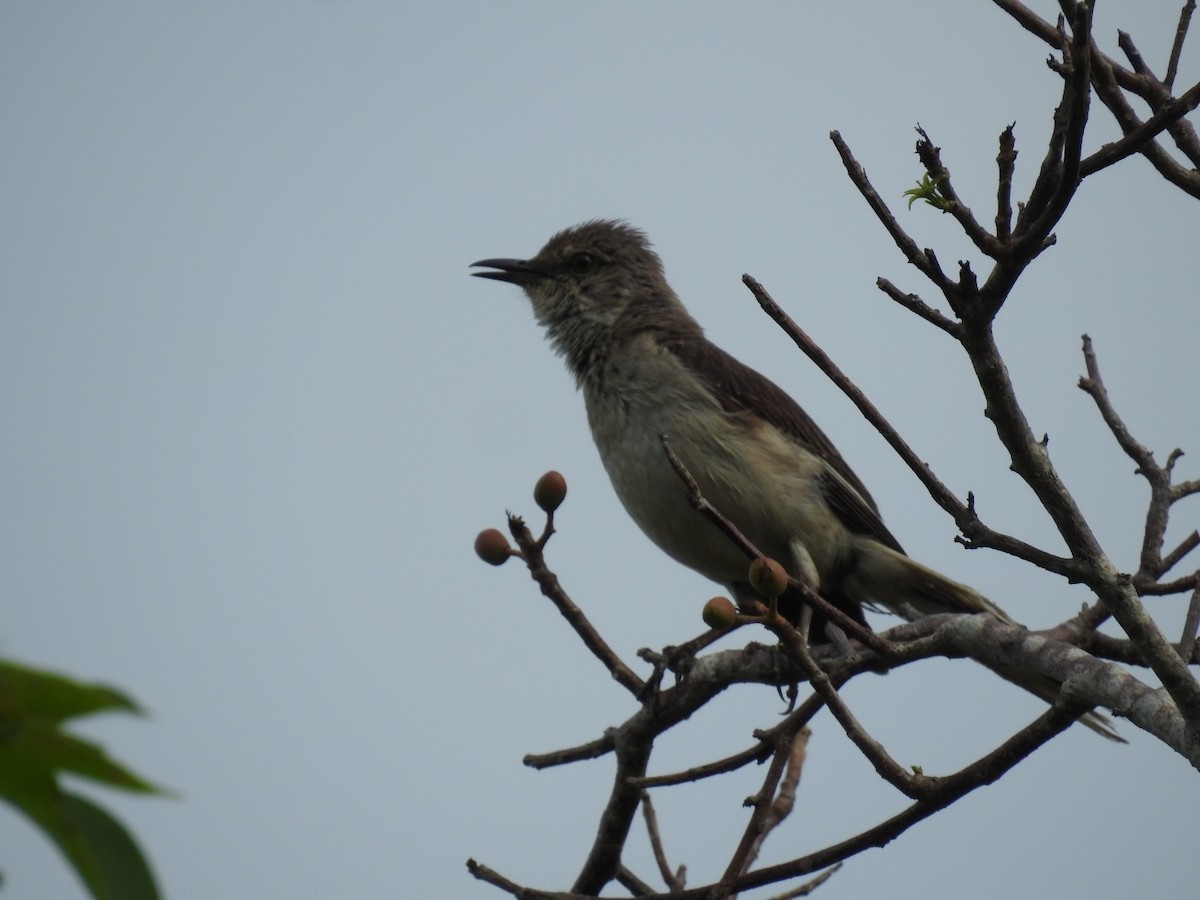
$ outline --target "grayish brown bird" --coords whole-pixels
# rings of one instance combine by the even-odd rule
[[[604,466],[624,507],[649,538],[674,559],[725,586],[741,604],[757,596],[747,581],[748,561],[726,536],[690,506],[681,482],[665,456],[659,436],[664,433],[706,498],[764,553],[862,623],[864,606],[881,606],[900,615],[986,612],[1010,624],[1013,620],[981,594],[909,558],[883,522],[873,498],[824,433],[785,391],[710,342],[666,281],[661,262],[641,231],[618,221],[591,221],[558,233],[531,259],[486,259],[472,264],[490,269],[473,275],[517,284],[524,290],[556,351],[563,356],[584,396],[590,427]],[[999,674],[1050,700],[1059,688],[1052,680],[1006,672]],[[1104,735],[1115,737],[1101,716],[1089,715],[1084,722]],[[823,622],[814,619],[813,637],[822,638]]]

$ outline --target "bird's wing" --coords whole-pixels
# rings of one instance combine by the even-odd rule
[[[903,553],[901,546],[883,523],[873,498],[827,437],[810,417],[788,394],[767,378],[705,339],[692,338],[668,342],[668,348],[709,388],[725,410],[735,413],[748,413],[761,418],[820,458],[825,464],[824,479],[827,499],[831,509],[850,531],[872,537],[893,550]]]

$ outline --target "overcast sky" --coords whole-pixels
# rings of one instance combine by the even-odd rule
[[[147,721],[104,716],[79,728],[178,797],[148,800],[85,788],[132,827],[171,898],[501,897],[465,873],[470,855],[523,883],[564,890],[582,863],[610,784],[611,759],[535,774],[521,755],[586,742],[633,713],[632,700],[607,677],[515,563],[495,571],[473,557],[473,536],[514,510],[540,522],[529,492],[543,470],[559,468],[571,485],[548,556],[564,585],[624,658],[695,635],[713,585],[662,556],[622,513],[591,446],[580,399],[515,287],[468,278],[470,261],[533,254],[553,231],[592,217],[622,217],[650,233],[673,284],[713,339],[790,390],[820,422],[876,496],[891,529],[913,556],[975,586],[1034,628],[1067,618],[1088,595],[998,555],[959,549],[952,524],[859,416],[758,309],[738,279],[753,273],[859,384],[956,492],[974,491],[986,522],[1058,551],[1053,529],[1004,462],[967,365],[946,336],[896,307],[873,287],[880,274],[935,303],[849,183],[827,134],[838,128],[919,243],[986,269],[946,216],[901,200],[919,175],[912,126],[925,126],[981,220],[991,219],[997,134],[1016,122],[1019,191],[1036,171],[1060,88],[1041,44],[984,0],[908,3],[34,3],[0,6],[0,519],[1,655],[128,689],[151,711]],[[997,332],[1031,421],[1119,566],[1135,566],[1146,492],[1078,387],[1082,333],[1093,336],[1112,397],[1140,439],[1160,453],[1183,446],[1179,477],[1198,477],[1196,238],[1200,209],[1136,159],[1092,178],[1001,316]],[[1126,747],[1075,728],[1004,778],[887,846],[850,860],[820,897],[1181,897],[1194,882],[1196,771],[1125,722]],[[968,661],[933,661],[850,685],[847,701],[900,761],[939,775],[967,762],[1040,713],[1040,704]],[[824,716],[817,718],[794,817],[766,846],[763,863],[782,861],[852,835],[905,807]],[[724,868],[762,769],[710,784],[661,790],[656,799],[669,855],[700,885]],[[665,738],[651,768],[665,773],[740,750],[782,710],[771,689],[735,690]],[[53,847],[11,810],[0,807],[0,897],[78,900],[84,893]],[[1101,2],[1096,36],[1111,53],[1121,26],[1161,72],[1181,2]],[[1152,600],[1172,639],[1179,634],[1182,600]],[[638,825],[627,862],[648,880],[653,869]],[[1200,503],[1178,508],[1173,538],[1198,526]],[[1090,149],[1115,135],[1097,103]],[[1200,78],[1195,42],[1178,82]]]

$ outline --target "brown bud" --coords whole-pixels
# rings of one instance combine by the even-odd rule
[[[752,562],[749,568],[749,581],[756,591],[768,597],[778,597],[783,594],[788,585],[788,577],[786,572],[779,563],[769,557],[760,557]]]
[[[710,599],[702,609],[702,619],[711,629],[720,629],[728,627],[734,624],[736,620],[736,610],[731,600],[723,596],[718,596]]]
[[[552,513],[560,506],[565,498],[567,490],[567,484],[564,477],[558,471],[552,470],[542,475],[537,482],[534,489],[534,499],[538,506],[547,513]]]
[[[480,532],[475,539],[474,548],[480,559],[492,565],[498,566],[507,562],[511,554],[510,544],[506,536],[497,529],[489,528]]]

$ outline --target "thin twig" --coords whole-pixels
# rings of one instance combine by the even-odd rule
[[[941,290],[948,294],[953,293],[954,287],[939,266],[936,259],[928,250],[922,251],[915,242],[899,225],[886,204],[870,183],[865,171],[855,158],[838,131],[832,131],[830,136],[852,181],[886,229],[908,261],[914,265]]]
[[[805,758],[810,731],[806,728],[800,728],[787,744],[781,747],[781,753],[785,758],[785,771],[779,782],[774,799],[768,804],[755,838],[745,859],[738,874],[748,871],[758,857],[762,846],[767,837],[788,817],[794,808],[797,787],[799,782]]]
[[[997,211],[995,221],[997,239],[1006,244],[1011,236],[1012,218],[1012,206],[1011,197],[1016,158],[1018,154],[1015,148],[1014,123],[1006,127],[999,137],[999,148],[996,160],[998,171],[997,194]]]
[[[1151,496],[1148,504],[1138,571],[1133,578],[1140,592],[1149,593],[1163,589],[1157,580],[1183,557],[1179,547],[1174,551],[1168,565],[1162,553],[1172,503],[1177,499],[1171,484],[1175,455],[1163,466],[1158,465],[1151,450],[1136,440],[1114,407],[1103,381],[1095,349],[1089,336],[1085,334],[1082,338],[1084,359],[1087,376],[1080,379],[1079,387],[1092,397],[1105,423],[1119,445],[1137,466],[1137,472],[1147,480],[1151,490]],[[1190,548],[1196,545],[1186,539],[1182,547]]]
[[[536,769],[543,769],[601,757],[610,753],[615,749],[613,729],[609,729],[603,737],[585,744],[541,754],[526,754],[522,761],[524,765]]]
[[[788,755],[787,750],[794,735],[781,735],[761,787],[751,800],[754,810],[738,844],[719,882],[723,889],[716,896],[734,896],[729,886],[745,872],[754,849],[763,833],[769,809],[785,771]]]
[[[1086,178],[1136,153],[1145,152],[1146,147],[1160,134],[1169,129],[1200,105],[1200,82],[1190,88],[1182,95],[1166,104],[1151,117],[1125,133],[1122,138],[1104,145],[1080,162],[1080,178]]]
[[[595,629],[579,607],[574,604],[559,583],[555,574],[546,566],[542,550],[520,517],[510,514],[508,522],[510,531],[524,555],[527,567],[542,593],[551,601],[580,637],[588,648],[609,670],[613,678],[636,697],[640,697],[645,688],[644,681],[624,663]]]
[[[876,286],[901,306],[929,322],[952,336],[957,337],[959,324],[927,304],[916,294],[903,292],[887,279],[881,277],[876,280]]]
[[[588,895],[584,895],[554,891],[542,891],[522,886],[506,878],[497,872],[473,859],[468,859],[467,864],[468,870],[472,876],[479,880],[492,885],[521,900],[595,900]]]
[[[967,516],[968,508],[933,473],[929,466],[922,461],[865,395],[840,369],[832,360],[787,314],[760,283],[750,275],[746,274],[741,278],[763,309],[796,344],[851,401],[923,483],[934,500],[957,521]]]
[[[1141,647],[1147,659],[1187,721],[1200,722],[1200,686],[1180,661],[1172,646],[1139,601],[1131,578],[1116,569],[1051,461],[1044,445],[1035,436],[1021,407],[989,323],[971,322],[964,329],[964,343],[987,402],[985,413],[994,423],[1000,440],[1010,454],[1013,469],[1033,491],[1079,564],[1079,578],[1107,605],[1127,635]]]
[[[1148,668],[1144,655],[1131,640],[1109,636],[1102,632],[1094,632],[1088,636],[1082,636],[1075,641],[1077,647],[1097,658],[1127,666],[1144,667]],[[1195,651],[1199,642],[1193,641],[1192,645],[1179,644],[1173,645],[1175,651],[1184,659],[1197,659]]]
[[[998,239],[981,225],[956,191],[951,180],[951,173],[941,160],[940,148],[935,146],[923,128],[916,126],[920,138],[916,145],[916,152],[927,173],[938,184],[938,192],[946,201],[945,209],[954,217],[966,235],[980,251],[992,258],[998,258],[1004,251],[1004,247]]]
[[[656,893],[654,888],[641,879],[623,864],[619,864],[613,878],[635,897],[650,897]]]
[[[955,540],[969,549],[986,548],[995,549],[1072,580],[1078,580],[1077,567],[1074,560],[1052,554],[1017,538],[991,529],[980,520],[975,509],[973,496],[969,493],[967,503],[963,503],[934,474],[928,464],[921,460],[863,393],[824,352],[787,314],[755,278],[743,274],[743,280],[763,309],[796,344],[852,402],[909,467],[926,488],[934,502],[953,518],[963,537]],[[960,323],[955,322],[949,331],[957,337],[961,335]]]
[[[686,885],[686,867],[682,866],[676,871],[672,871],[666,857],[655,811],[648,791],[642,790],[641,795],[641,806],[654,857],[663,881],[671,891],[682,891]]]
[[[662,787],[700,780],[744,767],[752,763],[761,763],[770,757],[779,744],[780,736],[794,733],[809,722],[824,706],[824,699],[814,692],[782,721],[770,729],[755,733],[758,742],[744,750],[719,760],[675,773],[646,777],[637,781],[638,785],[648,787]],[[836,688],[840,687],[847,679],[845,675],[831,678]]]
[[[1181,12],[1169,58],[1166,74],[1163,80],[1164,86],[1168,91],[1172,90],[1177,72],[1180,58],[1192,15],[1196,7],[1196,0],[1187,0]]]
[[[1159,572],[1156,577],[1160,577],[1174,567],[1188,554],[1200,546],[1200,532],[1192,531],[1171,551],[1163,555]]]
[[[1198,585],[1192,594],[1187,613],[1180,644],[1180,650],[1182,661],[1186,664],[1193,662],[1197,635],[1200,630],[1200,585]]]
[[[1065,74],[1062,98],[1054,116],[1054,127],[1047,155],[1014,231],[1014,243],[1011,249],[1016,265],[1003,267],[1002,279],[992,289],[992,314],[998,311],[1004,295],[1022,269],[1044,248],[1045,242],[1061,218],[1074,195],[1080,181],[1079,167],[1082,156],[1082,143],[1088,115],[1091,92],[1091,9],[1086,3],[1075,4],[1071,38],[1064,48],[1062,63]]]
[[[635,781],[638,786],[652,788],[671,786],[698,781],[740,769],[752,763],[760,763],[769,755],[770,745],[760,742],[742,751],[712,762],[667,774],[643,777]]]
[[[1085,333],[1082,337],[1082,346],[1087,376],[1080,378],[1078,386],[1093,398],[1103,419],[1119,445],[1143,472],[1148,475],[1149,470],[1158,468],[1154,461],[1152,452],[1134,438],[1112,405],[1102,379],[1095,350],[1090,336]]]
[[[1064,700],[1054,704],[1033,722],[972,765],[945,779],[945,789],[934,796],[918,800],[899,814],[851,838],[791,861],[750,872],[738,878],[730,887],[745,890],[812,873],[874,847],[882,847],[919,822],[931,816],[977,788],[993,782],[1072,724],[1086,705]],[[677,900],[700,900],[708,895],[705,888],[696,888],[675,896]]]
[[[1134,44],[1130,35],[1122,30],[1118,30],[1118,45],[1126,55],[1133,71],[1138,75],[1143,77],[1151,74],[1151,70]]]
[[[810,684],[822,698],[847,735],[883,778],[907,796],[916,799],[929,791],[925,776],[915,776],[897,763],[876,740],[869,735],[849,709],[825,672],[813,661],[806,643],[795,629],[785,621],[781,619],[774,622],[768,620],[767,625],[777,636],[807,676]]]
[[[1100,57],[1094,69],[1094,85],[1097,96],[1110,111],[1123,133],[1132,133],[1144,124],[1122,91],[1120,73],[1126,71],[1104,57]],[[1200,198],[1200,174],[1195,169],[1183,166],[1155,140],[1149,140],[1137,149],[1166,180],[1194,198]],[[1177,121],[1171,136],[1178,147],[1191,149],[1192,138],[1183,121]]]
[[[1139,595],[1150,596],[1163,596],[1180,593],[1194,589],[1200,582],[1200,575],[1193,573],[1193,574],[1169,581],[1164,582],[1160,581],[1148,584],[1139,584],[1135,585]]]
[[[1118,31],[1119,45],[1130,57],[1138,60],[1135,69],[1136,80],[1129,89],[1147,102],[1153,112],[1157,112],[1171,100],[1170,91],[1141,60],[1141,56],[1134,45],[1132,39],[1126,32]],[[1178,149],[1185,154],[1194,165],[1200,165],[1200,145],[1195,131],[1187,120],[1180,120],[1169,127],[1170,134]]]
[[[1189,495],[1200,493],[1200,479],[1179,483],[1173,487],[1173,500],[1177,500]]]
[[[827,869],[808,881],[795,888],[777,895],[769,900],[791,900],[795,898],[808,896],[821,886],[843,867],[844,863],[839,862]]]

